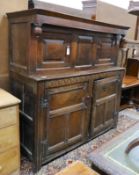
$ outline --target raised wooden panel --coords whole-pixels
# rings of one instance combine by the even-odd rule
[[[106,104],[106,110],[105,121],[105,125],[109,125],[110,124],[109,121],[111,121],[112,123],[114,122],[110,120],[116,119],[114,118],[117,111],[117,105],[116,107],[117,103],[117,98],[116,94],[111,95],[113,96],[109,96],[109,97]],[[112,117],[113,115],[113,119]]]
[[[101,36],[101,38],[97,37],[99,38],[96,38],[96,57],[95,66],[111,66],[115,65],[116,60],[115,60],[117,56],[117,50],[116,41],[114,37],[112,36],[106,36],[108,37]]]
[[[108,96],[104,99],[102,98],[98,100],[96,100],[96,102],[93,108],[93,129],[94,127],[93,132],[93,136],[95,136],[114,126],[115,122],[115,113],[117,109],[116,110],[116,106],[117,98],[115,93],[114,95],[110,96]]]
[[[87,128],[88,114],[86,109],[82,109],[78,111],[76,111],[70,114],[68,121],[68,137],[67,135],[68,139],[68,144],[72,144],[77,143],[80,141],[82,141],[86,138],[87,134]]]
[[[93,130],[94,133],[93,134],[102,130],[103,129],[104,119],[104,114],[101,112],[105,111],[105,103],[101,103],[103,104],[96,105],[93,109],[93,124],[94,132]]]
[[[28,50],[28,39],[27,32],[25,36],[25,32],[29,31],[28,30],[28,24],[25,22],[21,23],[16,24],[18,23],[16,23],[12,24],[11,29],[11,44],[10,42],[11,46],[9,47],[12,47],[11,62],[14,65],[21,68],[27,68]]]
[[[113,78],[108,78],[95,81],[95,86],[97,87],[95,87],[97,90],[95,94],[95,98],[97,99],[102,98],[108,95],[110,95],[116,92],[117,88],[117,79],[114,78],[116,77],[111,77]]]
[[[0,174],[3,175],[10,175],[10,174],[18,169],[19,169],[20,164],[19,155],[19,148],[17,147],[13,147],[15,148],[9,149],[9,150],[5,152],[0,154]]]
[[[17,120],[17,107],[15,106],[12,107],[4,108],[0,110],[0,128],[3,128],[11,125],[16,124]]]
[[[51,116],[49,117],[48,122],[47,136],[48,142],[48,152],[55,152],[61,150],[62,150],[65,145],[66,133],[66,116],[63,115],[59,116],[60,115],[52,117]]]
[[[38,41],[38,50],[37,67],[40,68],[55,68],[68,66],[69,62],[70,55],[71,53],[71,49],[70,42],[71,38],[67,35],[62,33],[58,33],[58,30],[57,33],[47,32],[47,30],[43,33],[43,37],[41,37]]]
[[[78,36],[78,45],[77,54],[77,58],[76,65],[92,65],[93,61],[93,36]]]
[[[48,97],[50,104],[49,103],[50,110],[52,110],[68,106],[72,105],[77,104],[83,101],[85,96],[87,93],[87,88],[88,84],[86,83],[79,83],[79,84],[68,86],[58,88],[54,88],[48,91]]]
[[[8,149],[13,147],[19,144],[18,131],[18,129],[16,125],[15,125],[1,129],[0,130],[0,153],[5,151],[8,150]]]
[[[43,59],[45,61],[64,61],[65,55],[65,51],[64,40],[44,39],[43,42],[43,56],[44,54]]]

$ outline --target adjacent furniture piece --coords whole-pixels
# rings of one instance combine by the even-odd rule
[[[139,147],[134,147],[134,144],[132,147],[133,142],[137,141],[139,137],[139,132],[138,127],[139,129],[139,124],[136,124],[126,131],[108,142],[105,144],[100,148],[93,152],[89,155],[89,158],[92,163],[92,168],[101,174],[106,175],[116,175],[114,174],[121,175],[125,175],[123,174],[130,175],[135,175],[139,174],[139,158],[138,160]],[[132,148],[128,147],[129,144],[131,144]]]
[[[123,57],[122,55],[123,61],[122,66],[126,68],[125,74],[122,85],[122,92],[121,105],[121,109],[125,108],[130,107],[136,104],[139,104],[139,94],[138,90],[139,86],[139,43],[138,41],[126,40],[123,43],[122,49],[123,51]]]
[[[74,162],[70,165],[65,168],[58,173],[54,175],[99,175],[99,174],[84,164],[84,163],[80,161],[76,161]]]
[[[134,39],[137,40],[139,39],[139,15],[138,17],[139,13],[139,1],[134,1],[130,0],[129,2],[128,13],[132,14],[137,16],[136,28],[135,35]]]
[[[19,100],[7,92],[1,89],[0,90],[0,174],[3,175],[11,175],[12,173],[17,174],[19,174],[20,166],[20,162],[19,135],[19,110],[18,105],[20,102],[20,100]]]
[[[22,100],[20,107],[21,121],[21,145],[24,152],[33,162],[35,172],[45,163],[71,150],[93,138],[105,132],[109,129],[116,126],[120,100],[122,77],[123,79],[124,69],[117,67],[117,58],[120,42],[126,33],[128,27],[111,25],[71,15],[63,14],[57,12],[41,9],[30,9],[30,10],[8,13],[9,23],[10,68],[11,84],[11,92]]]

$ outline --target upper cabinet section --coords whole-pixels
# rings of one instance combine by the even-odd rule
[[[63,14],[56,12],[46,10],[38,9],[31,9],[33,10],[19,11],[21,12],[8,13],[9,23],[9,35],[10,57],[10,64],[11,70],[17,71],[19,73],[32,74],[44,72],[50,74],[56,71],[63,72],[70,70],[77,70],[97,68],[104,68],[118,65],[117,64],[117,56],[120,43],[121,39],[125,36],[128,27],[111,25],[74,16]]]

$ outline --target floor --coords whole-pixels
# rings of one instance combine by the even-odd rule
[[[126,130],[138,122],[139,122],[139,112],[134,110],[135,109],[129,109],[122,111],[119,115],[119,119],[117,128],[113,129],[91,141],[86,144],[85,144],[61,157],[53,161],[48,164],[43,166],[37,174],[38,175],[53,175],[58,172],[63,168],[67,166],[68,162],[71,161],[79,160],[83,162],[87,165],[90,166],[90,161],[89,163],[88,157],[89,153],[90,153],[101,146],[102,145]],[[33,175],[31,162],[30,162],[26,159],[28,158],[22,157],[21,166],[21,175]]]

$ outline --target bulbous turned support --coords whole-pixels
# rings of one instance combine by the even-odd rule
[[[125,151],[126,154],[128,154],[131,150],[137,146],[139,146],[139,138],[138,138],[134,139],[134,140],[130,142]]]
[[[38,37],[42,34],[43,30],[42,31],[42,26],[38,24],[33,24],[33,33],[34,33],[36,37]]]

